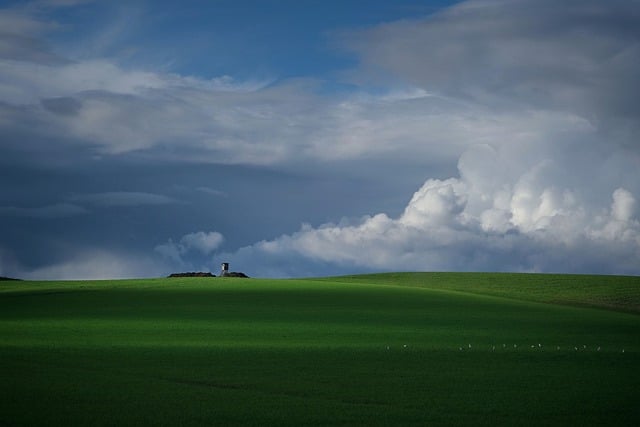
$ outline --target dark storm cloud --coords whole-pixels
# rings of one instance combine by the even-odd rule
[[[640,67],[640,5],[632,1],[570,1],[559,3],[555,1],[467,1],[426,19],[392,23],[352,35],[350,45],[366,66],[376,67],[429,90],[502,108],[545,108],[571,110],[593,120],[630,119],[637,120],[640,107],[637,101],[639,93],[636,70]]]
[[[57,97],[55,98],[51,98],[41,99],[41,103],[45,109],[55,114],[64,115],[70,115],[72,116],[78,114],[82,106],[80,101],[71,97]]]
[[[44,20],[38,18],[28,11],[28,4],[26,8],[22,8],[16,7],[12,9],[0,9],[0,59],[15,61],[27,61],[32,63],[45,64],[62,64],[70,61],[52,52],[51,47],[40,37],[45,33],[58,27],[55,23]]]
[[[28,37],[24,37],[0,32],[0,58],[21,61],[28,61],[36,63],[49,64],[54,64],[67,62],[49,51],[48,46],[36,39]]]

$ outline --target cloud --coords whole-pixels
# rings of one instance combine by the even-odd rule
[[[46,129],[71,147],[84,146],[97,154],[111,156],[132,153],[157,161],[169,158],[174,161],[264,165],[299,168],[299,164],[376,161],[394,166],[427,161],[434,163],[454,165],[458,157],[468,146],[497,138],[512,137],[509,133],[516,127],[523,138],[536,133],[541,124],[552,129],[582,131],[586,124],[578,118],[562,115],[555,120],[551,114],[527,117],[465,105],[450,99],[431,95],[419,90],[392,89],[377,95],[362,93],[333,96],[313,94],[313,88],[298,81],[286,81],[249,91],[239,88],[224,88],[191,78],[177,78],[143,72],[127,72],[107,63],[74,65],[77,71],[58,78],[54,70],[36,78],[16,69],[12,73],[28,80],[7,85],[3,96],[6,101],[17,105],[6,112],[5,130],[10,130],[27,121],[31,125],[22,131],[31,133],[36,129]],[[10,66],[4,68],[6,78]]]
[[[0,60],[0,97],[13,108],[4,123],[7,132],[28,119],[31,129],[45,129],[72,147],[82,146],[99,155],[138,154],[147,159],[296,167],[302,163],[319,163],[383,161],[395,166],[428,161],[452,166],[469,146],[501,139],[534,138],[553,133],[578,138],[586,132],[598,133],[611,144],[637,149],[638,122],[634,92],[634,69],[640,68],[635,56],[634,29],[625,24],[634,7],[621,4],[611,7],[589,2],[560,5],[546,3],[533,7],[527,2],[466,2],[427,18],[395,22],[341,35],[343,43],[362,60],[358,71],[351,74],[357,82],[379,68],[393,75],[374,94],[364,89],[348,93],[322,93],[320,81],[308,78],[279,81],[238,81],[227,75],[209,79],[119,65],[109,58],[91,58],[46,65],[14,60]]]
[[[56,28],[55,24],[38,19],[26,12],[18,9],[0,9],[0,26],[2,34],[22,35],[25,36],[41,34],[44,32]]]
[[[302,163],[376,160],[400,164],[420,158],[452,164],[471,140],[489,137],[495,129],[494,120],[488,112],[476,112],[450,99],[434,96],[425,90],[403,84],[400,88],[393,87],[376,94],[362,93],[322,94],[321,82],[310,78],[292,79],[277,82],[256,80],[237,81],[225,75],[210,79],[143,69],[125,68],[106,58],[85,58],[54,64],[42,64],[27,60],[0,60],[0,96],[7,105],[5,112],[0,111],[0,130],[9,133],[24,123],[21,129],[33,142],[21,148],[37,155],[37,141],[45,136],[33,134],[40,129],[47,129],[46,137],[55,136],[71,148],[82,146],[99,155],[139,154],[147,158],[234,164],[272,165],[295,167]]]
[[[224,241],[223,235],[217,232],[207,232],[199,231],[184,235],[176,244],[171,238],[165,243],[155,246],[154,251],[171,260],[179,265],[184,265],[186,264],[183,258],[187,254],[195,252],[201,255],[208,256],[221,246]]]
[[[55,114],[66,115],[75,115],[81,110],[82,104],[77,100],[73,98],[69,97],[58,97],[54,98],[49,98],[41,99],[41,103],[44,108],[49,111]]]
[[[178,200],[162,195],[150,193],[138,192],[104,192],[106,193],[84,194],[71,196],[69,199],[75,202],[86,203],[97,206],[108,207],[123,207],[157,205],[180,203]]]
[[[41,35],[58,27],[55,23],[37,18],[33,14],[18,8],[6,8],[0,10],[0,60],[21,61],[27,61],[39,64],[52,64],[65,62],[63,59],[53,53],[45,42],[39,38]]]
[[[513,167],[504,150],[480,145],[463,155],[459,163],[459,177],[442,180],[430,179],[415,193],[400,216],[392,218],[383,213],[365,217],[355,223],[327,224],[317,227],[305,225],[297,232],[243,248],[234,254],[225,255],[234,263],[249,263],[253,260],[266,259],[281,266],[280,274],[289,275],[305,274],[304,266],[319,264],[325,270],[331,265],[342,267],[351,265],[364,270],[548,271],[640,274],[637,262],[640,252],[640,227],[635,206],[637,197],[625,188],[616,188],[599,204],[581,196],[581,191],[562,184],[552,160],[547,159],[509,173],[514,180],[500,179],[500,173]],[[272,274],[268,267],[260,264],[255,266],[256,274]]]
[[[630,192],[624,189],[620,188],[613,193],[613,203],[611,209],[611,213],[612,219],[622,222],[627,222],[632,221],[636,213],[636,200]]]
[[[121,251],[116,253],[97,248],[83,248],[83,250],[73,254],[63,261],[54,264],[41,266],[27,271],[18,271],[14,274],[22,279],[33,280],[86,280],[119,279],[142,277],[156,277],[166,273],[165,267],[149,258],[135,254],[128,254]]]
[[[454,79],[451,87],[478,86],[483,87],[482,101],[500,99],[503,104],[510,94],[490,91],[479,73],[468,73],[460,83],[448,69],[459,66],[450,61],[442,64],[436,60],[438,51],[461,43],[455,29],[468,17],[463,13],[449,13],[438,19],[390,24],[351,35],[351,46],[363,60],[363,66],[392,66],[397,63],[401,80],[374,94],[364,91],[336,94],[321,94],[319,81],[311,79],[292,79],[278,82],[238,81],[229,76],[207,79],[148,70],[125,68],[107,59],[88,59],[44,66],[26,61],[0,61],[0,96],[14,108],[6,122],[9,130],[27,116],[32,128],[48,130],[72,146],[83,145],[100,155],[143,154],[146,158],[236,164],[251,164],[296,167],[302,163],[358,162],[376,160],[395,165],[428,161],[453,165],[468,146],[501,138],[513,138],[514,128],[523,139],[541,131],[562,130],[580,133],[586,125],[593,125],[584,117],[563,113],[554,121],[552,112],[535,116],[519,111],[499,110],[475,103],[475,98],[449,90],[445,78]],[[428,55],[414,56],[421,48],[412,44],[412,51],[399,58],[375,54],[380,50],[403,53],[401,41],[409,34],[419,36],[422,42],[431,43],[433,32],[442,27],[453,33],[454,39],[432,46],[435,58]],[[488,24],[473,37],[479,43],[492,44],[497,32]],[[416,79],[410,64],[415,64],[417,74],[440,72],[443,78]],[[471,69],[477,69],[470,54]],[[564,43],[567,53],[573,48]],[[619,46],[612,42],[611,51]]]
[[[145,90],[164,87],[168,82],[156,73],[138,70],[126,71],[114,64],[105,60],[91,60],[61,64],[43,65],[25,61],[19,61],[1,60],[0,65],[0,72],[4,83],[11,84],[14,88],[13,92],[3,91],[2,95],[5,102],[19,105],[37,102],[40,98],[63,97],[70,97],[87,92],[95,91],[123,95],[135,94]]]
[[[509,107],[514,100],[531,106],[578,107],[581,102],[593,109],[603,99],[597,97],[613,87],[619,89],[631,82],[632,74],[627,71],[638,67],[637,42],[640,32],[636,24],[639,8],[638,3],[621,0],[604,3],[595,0],[564,2],[561,6],[551,0],[533,1],[473,0],[462,2],[423,19],[397,21],[368,29],[345,34],[344,44],[360,58],[363,71],[368,67],[385,71],[425,89],[487,103],[493,101],[498,105]],[[620,106],[632,97],[617,89],[613,94]],[[606,107],[609,111],[614,105],[607,102]],[[613,74],[622,80],[610,80]]]
[[[190,233],[183,236],[180,241],[181,245],[187,250],[193,249],[207,255],[215,250],[223,243],[224,239],[222,235],[217,232],[208,232],[198,231],[200,232]]]
[[[640,255],[640,230],[637,215],[639,148],[637,141],[639,117],[633,75],[640,70],[637,41],[640,37],[638,26],[633,24],[640,10],[635,2],[599,2],[467,1],[424,19],[398,21],[363,30],[341,33],[342,41],[361,61],[358,69],[350,74],[354,82],[413,86],[421,101],[408,100],[402,115],[420,123],[400,127],[408,133],[406,141],[421,135],[424,146],[433,140],[436,153],[443,153],[458,141],[448,155],[458,157],[458,176],[447,179],[430,179],[414,194],[401,215],[393,219],[383,212],[350,224],[304,225],[300,231],[251,245],[229,256],[246,261],[267,258],[285,267],[280,271],[295,276],[308,265],[355,266],[365,269],[568,271],[639,274],[637,263]],[[391,115],[383,114],[380,120],[369,109],[363,116],[376,118],[367,128],[385,139],[387,148],[394,139],[376,124],[388,125]],[[352,115],[347,122],[358,123]]]
[[[15,108],[9,124],[26,115],[36,128],[47,129],[71,144],[81,144],[101,155],[144,153],[146,157],[235,164],[290,165],[302,162],[358,161],[376,159],[402,164],[420,159],[453,164],[469,146],[505,137],[512,138],[514,129],[525,138],[550,125],[568,126],[567,132],[578,131],[584,121],[612,143],[637,148],[637,109],[633,90],[638,62],[637,48],[638,30],[628,20],[638,12],[635,3],[572,2],[558,6],[555,2],[521,2],[469,1],[423,19],[399,21],[357,31],[341,33],[341,42],[362,61],[354,78],[362,80],[374,70],[383,70],[394,77],[385,80],[382,93],[321,94],[318,80],[302,79],[275,82],[237,81],[228,75],[209,79],[132,67],[126,68],[107,58],[92,58],[45,65],[26,60],[0,60],[0,97]],[[40,34],[46,30],[25,25],[16,26],[12,34]],[[573,116],[574,123],[552,123],[551,116],[559,111],[562,118]],[[547,115],[542,124],[531,111]],[[39,22],[22,12],[31,26]]]

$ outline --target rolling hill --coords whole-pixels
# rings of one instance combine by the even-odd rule
[[[0,286],[0,425],[414,425],[603,425],[635,425],[640,414],[637,403],[640,393],[640,277],[457,273],[391,273],[387,274],[292,280],[197,278],[61,282],[3,282]]]

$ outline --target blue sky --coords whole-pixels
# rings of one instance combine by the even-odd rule
[[[517,271],[640,274],[640,240],[640,161],[637,76],[640,69],[640,9],[636,2],[500,0],[438,1],[132,1],[34,0],[0,4],[0,275],[44,279],[70,278],[153,277],[186,270],[216,270],[222,261],[252,276],[283,277],[398,270]]]
[[[400,19],[408,19],[431,14],[455,1],[399,1],[395,2],[381,1],[233,1],[229,0],[199,1],[192,0],[186,2],[160,1],[92,2],[72,8],[58,8],[50,15],[65,26],[51,38],[65,49],[79,49],[81,55],[92,56],[97,55],[115,57],[125,63],[138,66],[164,69],[168,71],[205,78],[227,75],[250,79],[260,78],[275,79],[312,76],[333,81],[339,79],[339,74],[355,62],[353,57],[341,51],[338,33]],[[78,40],[78,33],[88,40],[84,43]]]

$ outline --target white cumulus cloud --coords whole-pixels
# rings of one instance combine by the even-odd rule
[[[283,267],[276,274],[294,275],[303,273],[296,267],[305,260],[342,266],[350,265],[377,270],[455,270],[584,271],[615,273],[640,273],[637,263],[640,256],[640,226],[635,209],[636,197],[626,188],[613,189],[608,197],[595,202],[583,196],[582,188],[573,188],[557,178],[563,171],[547,159],[513,170],[515,163],[502,150],[484,146],[471,148],[490,162],[468,162],[463,154],[459,164],[459,177],[446,179],[429,179],[413,196],[400,216],[392,218],[383,213],[366,217],[352,224],[326,224],[316,228],[306,225],[298,232],[243,248],[235,254],[229,254],[232,260],[244,263],[265,258]],[[511,175],[513,180],[495,179],[496,174]],[[581,178],[588,180],[591,173],[582,171]]]

